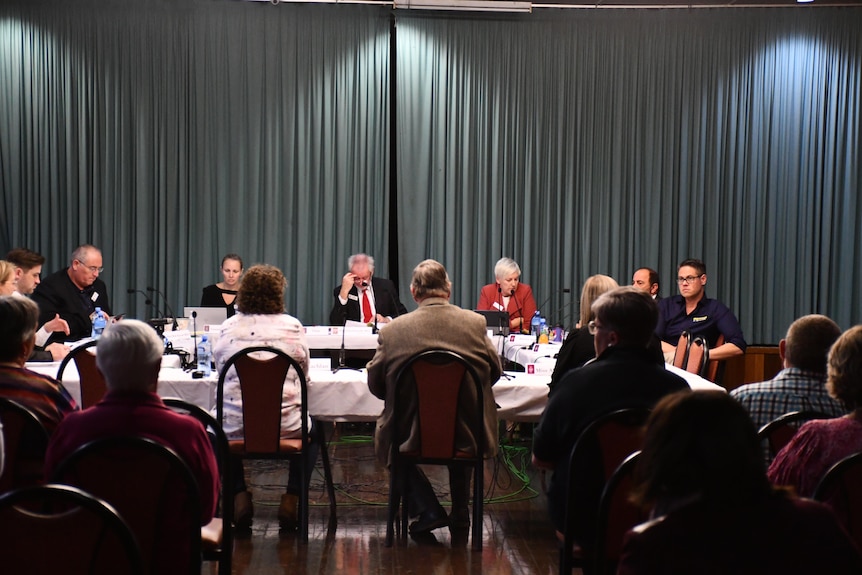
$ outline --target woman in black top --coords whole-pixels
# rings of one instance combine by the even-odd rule
[[[235,301],[239,284],[243,271],[243,261],[237,254],[231,253],[224,256],[221,265],[223,281],[207,286],[203,290],[200,305],[202,307],[225,307],[227,312],[227,317],[233,316],[235,312]]]

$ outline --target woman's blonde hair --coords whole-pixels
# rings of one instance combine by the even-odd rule
[[[586,280],[583,286],[580,299],[579,327],[585,328],[591,319],[592,314],[591,310],[593,302],[600,296],[605,293],[619,287],[618,283],[612,278],[606,275],[598,274],[590,277]]]

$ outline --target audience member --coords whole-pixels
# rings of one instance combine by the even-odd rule
[[[819,503],[795,498],[782,491],[771,488],[766,478],[754,427],[742,407],[722,391],[699,391],[669,395],[658,403],[649,420],[642,452],[636,466],[633,500],[651,513],[653,519],[629,531],[625,538],[617,574],[622,575],[656,574],[727,573],[751,575],[766,573],[795,574],[822,573],[839,574],[862,573],[862,557],[830,511]]]
[[[494,265],[495,283],[486,285],[481,290],[476,310],[488,310],[505,311],[509,313],[510,325],[510,331],[514,333],[530,333],[530,323],[537,308],[531,287],[526,284],[520,282],[521,270],[517,262],[510,258],[504,256]]]
[[[225,307],[228,317],[235,315],[237,291],[244,268],[241,257],[233,253],[229,253],[223,257],[221,264],[222,281],[203,288],[200,304],[201,307]]]
[[[746,345],[741,328],[734,314],[722,302],[706,297],[705,288],[707,281],[706,266],[701,260],[688,259],[679,264],[677,281],[680,294],[659,300],[659,321],[655,332],[662,341],[662,348],[669,362],[672,361],[675,348],[683,331],[687,331],[694,336],[705,337],[710,347],[709,356],[711,360],[720,360],[744,353]],[[724,344],[716,346],[719,336],[724,336]]]
[[[128,320],[108,326],[97,343],[96,364],[106,381],[107,393],[96,405],[66,417],[50,440],[45,463],[45,476],[50,478],[61,463],[78,448],[98,439],[120,436],[142,436],[153,440],[174,450],[189,467],[196,480],[200,496],[201,526],[209,523],[215,514],[220,486],[218,467],[209,438],[201,423],[191,417],[174,412],[166,406],[156,392],[164,345],[153,328],[138,320]],[[170,530],[171,522],[167,522],[163,537],[165,544],[159,557],[153,559],[154,572],[170,573],[170,558],[187,556],[188,533],[178,521],[176,529]],[[181,509],[184,493],[165,493],[164,509]]]
[[[590,277],[584,283],[580,298],[580,305],[579,320],[575,327],[568,335],[559,350],[550,385],[552,392],[560,380],[569,370],[581,366],[595,357],[594,336],[589,332],[588,324],[592,317],[591,305],[602,294],[619,287],[614,279],[606,275],[597,274]]]
[[[281,350],[297,361],[307,376],[309,372],[309,351],[303,327],[299,320],[285,313],[284,296],[287,281],[279,269],[270,265],[255,265],[247,270],[239,287],[236,302],[238,313],[224,322],[213,352],[216,366],[220,373],[229,358],[243,349],[256,346],[266,346]],[[237,439],[243,436],[242,396],[239,378],[234,367],[225,376],[223,398],[223,428],[229,439]],[[283,388],[281,438],[298,438],[301,433],[301,389],[297,373],[292,368],[286,376]],[[281,526],[285,529],[296,529],[302,478],[298,465],[291,463],[286,491],[281,497],[278,515]],[[232,461],[236,483],[234,487],[236,524],[241,527],[249,527],[253,517],[253,501],[246,484],[242,460],[235,456]],[[316,461],[319,446],[313,442],[311,446],[311,465]],[[313,423],[309,418],[308,426],[311,431]]]
[[[98,306],[108,319],[111,311],[106,284],[98,277],[103,270],[101,250],[91,245],[85,243],[74,250],[69,267],[60,270],[45,278],[35,289],[32,298],[40,307],[40,326],[54,319],[57,315],[68,323],[69,333],[54,332],[50,339],[59,341],[68,340],[75,341],[90,336],[92,331],[92,319]]]
[[[40,282],[42,267],[46,259],[41,254],[25,248],[16,248],[9,252],[6,259],[16,266],[17,292],[22,295],[30,296]],[[32,354],[28,361],[61,361],[69,352],[69,346],[56,342],[45,345],[52,333],[56,331],[67,335],[69,331],[68,323],[57,315],[55,317],[40,327],[36,334],[36,345]]]
[[[11,262],[4,260],[0,260],[0,296],[10,296],[17,292],[17,288],[16,267]]]
[[[35,336],[38,318],[38,307],[29,299],[17,296],[0,296],[0,396],[17,401],[34,412],[49,432],[53,432],[61,420],[76,409],[76,404],[64,387],[54,379],[34,372],[25,368],[26,361],[30,356],[35,345]]]
[[[420,352],[432,349],[451,350],[463,356],[476,370],[483,384],[483,392],[485,427],[484,437],[473,437],[467,421],[460,425],[455,441],[459,450],[475,453],[477,442],[483,441],[486,456],[493,457],[497,450],[497,418],[492,386],[501,375],[501,367],[495,346],[487,336],[485,322],[482,316],[448,303],[452,287],[445,269],[438,261],[426,260],[416,266],[412,274],[411,294],[419,306],[417,310],[398,318],[379,334],[377,351],[368,365],[368,388],[375,396],[384,400],[384,410],[378,421],[375,437],[375,449],[379,460],[388,466],[394,425],[401,431],[410,430],[410,436],[401,446],[402,452],[416,449],[419,441],[415,400],[407,403],[409,407],[400,413],[392,413],[397,375],[406,362]],[[469,469],[459,465],[448,467],[453,511],[449,518],[437,499],[430,483],[420,468],[414,465],[404,468],[406,497],[410,517],[419,517],[409,526],[410,534],[421,534],[448,525],[454,533],[469,528],[468,500],[470,491]],[[474,413],[476,398],[474,394],[462,390],[460,415]]]
[[[769,480],[776,485],[793,486],[801,497],[810,497],[821,479],[832,465],[852,454],[862,451],[862,325],[849,329],[839,337],[829,352],[827,390],[851,412],[847,415],[833,419],[813,420],[803,424],[788,444],[777,454],[768,471]]]
[[[645,267],[636,269],[633,275],[632,286],[651,295],[655,301],[662,299],[659,294],[660,284],[660,280],[658,272],[651,268]]]
[[[340,286],[335,287],[333,291],[334,301],[329,320],[331,325],[344,325],[348,320],[373,325],[388,323],[394,318],[407,313],[406,307],[400,301],[395,284],[390,280],[374,276],[374,258],[364,253],[349,256],[347,263],[349,271],[344,275]]]
[[[784,339],[779,342],[779,353],[784,368],[771,380],[743,385],[731,391],[731,395],[747,410],[756,428],[760,428],[785,413],[810,410],[818,411],[836,418],[847,413],[842,405],[828,394],[826,387],[826,366],[829,349],[842,333],[839,327],[832,319],[822,315],[806,315],[793,322],[789,328]]]
[[[624,408],[651,408],[663,395],[690,388],[683,379],[665,370],[664,365],[648,347],[657,321],[658,311],[655,301],[647,294],[632,287],[622,287],[602,294],[591,306],[593,320],[588,323],[589,332],[593,334],[596,359],[583,367],[569,371],[562,379],[548,403],[534,434],[533,462],[537,467],[554,471],[547,494],[551,519],[560,536],[564,527],[568,475],[567,464],[576,440],[589,423],[602,415]],[[584,503],[590,507],[578,512],[579,520],[575,528],[576,541],[591,538],[594,532],[594,518],[597,511],[598,494],[591,494]]]

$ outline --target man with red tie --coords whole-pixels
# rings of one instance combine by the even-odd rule
[[[330,315],[330,325],[343,325],[348,320],[360,322],[370,325],[387,323],[394,318],[407,313],[406,307],[400,302],[394,283],[388,279],[374,277],[374,258],[366,254],[361,253],[352,255],[348,259],[348,272],[343,276],[341,285],[334,288],[333,293],[335,299]]]

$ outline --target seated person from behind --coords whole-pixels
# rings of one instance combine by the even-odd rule
[[[200,497],[200,525],[207,525],[214,516],[220,488],[219,472],[210,439],[201,423],[192,417],[174,412],[166,406],[156,392],[164,344],[153,328],[139,320],[126,320],[108,326],[98,341],[96,359],[98,369],[104,376],[107,388],[106,396],[94,406],[66,417],[51,439],[46,456],[45,469],[46,477],[51,477],[60,463],[77,449],[97,439],[121,436],[142,436],[153,440],[174,450],[189,467],[196,480]],[[173,542],[159,558],[158,573],[169,573],[170,557],[186,557],[187,532],[178,522],[176,531],[165,530],[163,540]],[[165,493],[164,509],[181,509],[184,493]]]
[[[451,285],[445,268],[437,261],[425,260],[414,268],[411,285],[411,294],[419,306],[417,310],[398,318],[380,332],[376,354],[368,364],[368,386],[371,393],[384,401],[384,409],[378,420],[375,436],[375,450],[379,461],[388,467],[394,426],[403,431],[412,430],[401,451],[418,450],[419,442],[416,408],[393,414],[393,400],[399,371],[414,356],[426,350],[443,349],[459,353],[474,367],[483,385],[485,437],[473,437],[468,421],[462,418],[455,440],[457,450],[475,453],[477,442],[483,440],[486,457],[493,457],[497,451],[497,418],[492,386],[501,376],[501,365],[495,348],[488,336],[483,316],[449,303]],[[470,486],[470,468],[460,465],[448,466],[452,508],[449,518],[438,501],[430,483],[418,465],[408,465],[403,469],[408,515],[419,518],[409,526],[410,534],[418,535],[448,525],[453,532],[466,531],[470,520],[468,505]],[[475,393],[464,394],[462,389],[460,414],[475,413]]]
[[[554,471],[547,493],[549,510],[553,524],[561,539],[565,526],[565,511],[569,479],[567,467],[573,447],[581,433],[592,421],[605,414],[624,408],[650,408],[664,395],[689,388],[684,380],[665,369],[664,365],[648,347],[656,324],[658,313],[656,303],[648,294],[631,287],[620,287],[601,295],[591,306],[592,319],[587,326],[594,337],[596,360],[566,373],[551,396],[539,423],[534,432],[533,462],[537,467]],[[583,507],[576,515],[581,518],[573,528],[576,541],[590,541],[594,535],[599,493],[585,493],[583,497]]]
[[[550,384],[552,391],[563,376],[570,370],[581,366],[595,357],[594,338],[588,328],[588,323],[592,319],[591,312],[592,303],[601,295],[620,286],[614,279],[605,275],[600,274],[589,277],[585,282],[580,297],[580,308],[579,321],[573,330],[569,332],[558,353]]]
[[[731,394],[748,412],[757,430],[782,415],[790,412],[811,410],[826,413],[834,418],[848,413],[840,402],[830,396],[826,388],[827,376],[826,372],[829,349],[842,333],[839,327],[832,319],[822,315],[805,315],[791,324],[784,339],[779,342],[779,353],[784,367],[772,380],[743,385],[732,390]]]
[[[831,466],[846,457],[862,450],[862,324],[849,329],[841,335],[832,347],[828,355],[827,388],[830,394],[851,412],[835,419],[813,420],[802,425],[790,441],[776,456],[768,470],[768,478],[774,485],[793,486],[800,497],[811,497],[819,482]]]
[[[629,530],[625,538],[617,574],[624,575],[718,573],[753,574],[862,573],[862,557],[832,513],[820,503],[794,498],[786,492],[771,488],[764,473],[764,466],[754,426],[741,406],[722,391],[697,391],[670,395],[659,402],[649,419],[642,452],[636,465],[633,492],[635,502],[651,514],[652,520]]]
[[[25,248],[17,248],[8,252],[6,260],[16,266],[17,292],[25,296],[30,296],[41,281],[41,272],[45,259],[41,254]],[[36,333],[36,347],[28,361],[61,361],[69,352],[69,347],[58,342],[45,345],[53,332],[61,332],[65,335],[69,335],[69,325],[57,314],[54,318],[42,325]]]
[[[494,265],[495,283],[486,285],[480,290],[480,297],[476,309],[483,310],[508,311],[510,320],[510,332],[515,333],[530,333],[530,323],[537,308],[531,287],[526,284],[520,283],[521,270],[518,264],[511,258],[503,257]]]
[[[279,269],[270,265],[255,265],[247,270],[239,287],[237,298],[238,313],[224,322],[218,340],[212,350],[217,371],[221,373],[227,360],[236,353],[248,347],[263,346],[277,348],[296,360],[307,375],[309,367],[309,351],[303,327],[299,320],[285,313],[284,296],[287,280]],[[226,375],[224,382],[222,427],[230,440],[243,437],[242,395],[239,378],[234,367]],[[281,438],[298,438],[301,433],[301,389],[298,375],[291,367],[283,384]],[[247,487],[241,458],[233,455],[231,462],[235,483],[232,487],[235,498],[235,516],[237,527],[250,527],[253,516],[252,496]],[[278,516],[282,528],[293,529],[297,528],[298,504],[302,478],[298,465],[290,464],[286,489],[281,499]],[[310,461],[313,467],[319,446],[312,441]],[[309,418],[309,432],[314,439],[313,421]],[[211,412],[216,415],[215,406]]]
[[[54,379],[26,369],[25,364],[35,345],[35,336],[38,318],[38,306],[27,298],[16,296],[0,296],[0,396],[18,402],[34,412],[50,434],[64,417],[77,409],[75,402],[63,386]]]
[[[658,272],[650,268],[643,267],[636,270],[633,275],[632,286],[651,295],[655,301],[662,299],[659,294],[660,284],[660,280]]]
[[[40,306],[40,326],[54,319],[57,315],[68,323],[69,334],[54,332],[51,337],[51,341],[76,341],[90,336],[92,332],[92,320],[96,307],[100,307],[107,320],[111,313],[106,284],[98,277],[103,270],[102,252],[88,243],[80,246],[74,250],[69,267],[58,271],[43,279],[33,293],[32,299]]]
[[[333,293],[334,300],[329,319],[331,325],[344,325],[348,320],[373,325],[387,323],[399,316],[407,313],[406,307],[400,302],[395,284],[390,280],[374,276],[374,258],[364,253],[350,255],[347,263],[349,271],[343,276],[341,285],[334,288]]]
[[[655,332],[662,341],[662,348],[668,362],[672,361],[675,348],[683,331],[687,331],[694,336],[703,336],[708,342],[710,360],[720,360],[745,353],[746,345],[740,325],[733,313],[722,302],[706,297],[705,286],[707,282],[706,268],[702,260],[688,259],[679,264],[677,282],[681,294],[661,299],[658,303],[660,316]],[[716,346],[719,336],[724,336],[724,344]]]
[[[237,254],[230,253],[223,257],[221,265],[222,281],[203,288],[200,304],[201,307],[224,307],[228,318],[235,314],[235,302],[237,295],[237,291],[243,271],[243,261]]]
[[[17,292],[17,287],[16,268],[14,264],[5,260],[0,260],[0,296],[11,296]]]

